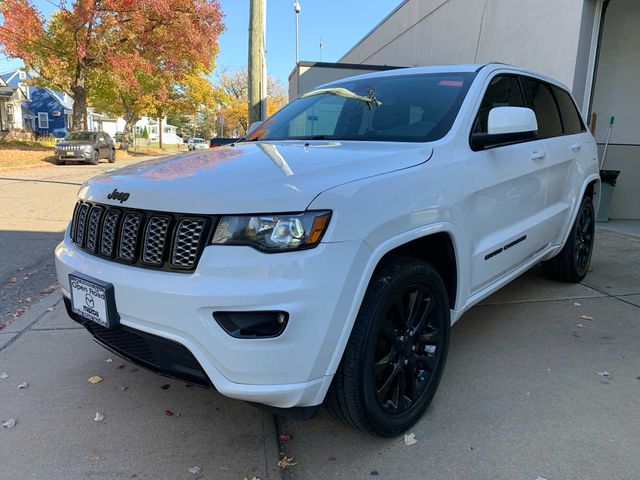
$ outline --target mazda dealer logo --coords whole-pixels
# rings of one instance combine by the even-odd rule
[[[85,303],[89,308],[93,308],[94,306],[94,300],[92,296],[88,294],[86,294],[85,297]]]
[[[108,200],[109,199],[117,200],[121,203],[125,202],[129,198],[130,194],[126,192],[121,192],[117,190],[117,188],[107,195]]]

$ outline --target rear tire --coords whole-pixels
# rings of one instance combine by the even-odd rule
[[[356,429],[383,437],[392,437],[402,434],[419,420],[432,400],[443,372],[448,349],[450,328],[450,315],[448,297],[443,281],[435,269],[428,264],[411,257],[399,257],[375,272],[365,295],[340,365],[327,395],[326,406],[337,419]]]
[[[575,221],[572,227],[570,235],[561,251],[551,259],[543,262],[543,268],[546,274],[552,279],[569,283],[579,283],[587,274],[593,250],[595,229],[595,213],[591,197],[585,197],[582,201]]]

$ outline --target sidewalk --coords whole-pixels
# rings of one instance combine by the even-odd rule
[[[407,447],[401,439],[379,439],[353,431],[332,419],[323,409],[319,417],[306,423],[279,418],[280,433],[289,434],[285,453],[298,464],[283,476],[294,479],[416,479],[567,480],[636,479],[640,470],[640,324],[640,239],[598,232],[591,272],[581,285],[549,282],[537,267],[471,310],[453,327],[449,358],[441,386],[425,417],[412,429],[418,443]],[[209,390],[191,388],[132,366],[93,343],[86,332],[66,317],[59,292],[54,292],[0,333],[0,371],[10,375],[0,382],[0,422],[14,417],[18,424],[12,429],[0,428],[0,478],[67,479],[105,478],[172,479],[280,479],[273,417],[242,402],[231,400]],[[105,378],[95,386],[86,380],[94,374]],[[25,390],[16,388],[22,381],[30,384]],[[195,475],[188,470],[200,466],[201,472]],[[95,423],[96,411],[106,417]]]
[[[212,391],[195,387],[188,388],[183,384],[134,367],[92,342],[88,333],[67,317],[58,290],[35,306],[25,315],[0,332],[0,374],[5,371],[10,377],[0,380],[0,424],[12,417],[18,422],[13,429],[0,428],[0,479],[77,479],[98,478],[121,479],[250,479],[254,476],[262,480],[279,477],[277,448],[273,417],[243,402],[230,400]],[[95,374],[105,379],[97,384],[90,384],[87,379]],[[101,422],[94,421],[97,411],[106,417]],[[202,470],[195,475],[188,470],[196,466]],[[17,389],[22,382],[28,382],[28,389]]]

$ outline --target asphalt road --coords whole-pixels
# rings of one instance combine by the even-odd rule
[[[53,268],[53,250],[60,241],[72,214],[79,188],[88,179],[102,172],[152,158],[142,157],[135,160],[121,160],[112,165],[103,160],[99,165],[75,164],[39,167],[0,171],[0,324],[11,320],[18,309],[24,308],[37,299],[41,291],[45,291],[55,283]]]

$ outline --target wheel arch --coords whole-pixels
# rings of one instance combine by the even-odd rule
[[[453,238],[449,232],[443,231],[431,233],[421,237],[408,241],[389,250],[380,258],[372,274],[379,269],[392,262],[394,258],[400,255],[413,257],[426,262],[436,269],[443,281],[447,291],[450,309],[455,309],[459,279],[458,266],[458,261]]]

